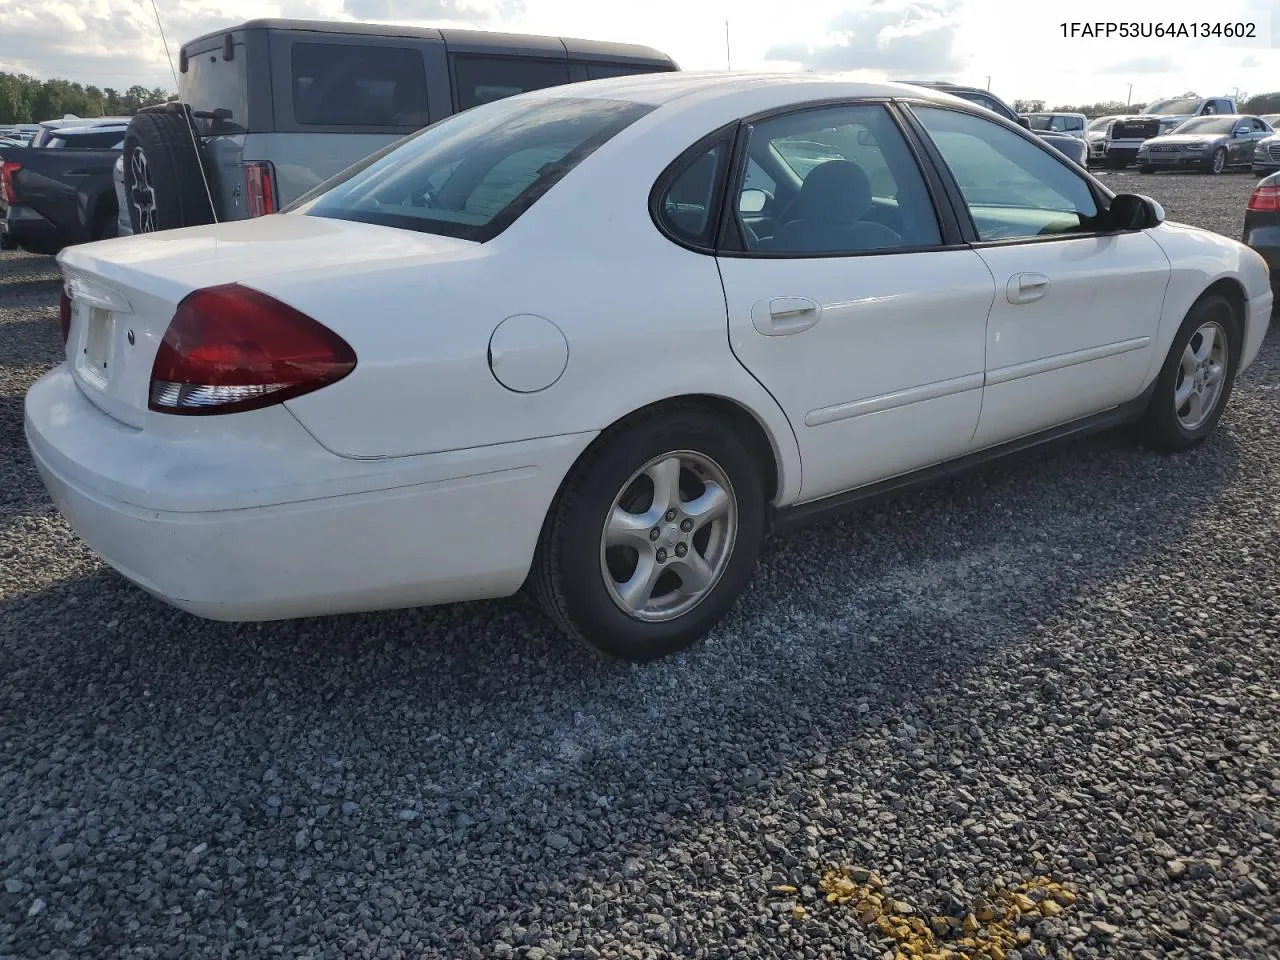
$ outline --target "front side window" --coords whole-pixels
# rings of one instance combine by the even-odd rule
[[[454,57],[454,69],[459,111],[528,91],[566,84],[569,79],[567,62],[562,60],[545,60],[516,57],[488,57],[461,55]]]
[[[743,222],[747,251],[792,255],[856,253],[938,245],[941,241],[939,226],[925,183],[905,140],[887,111],[880,105],[852,105],[816,109],[764,120],[751,129],[747,155],[763,171],[774,170],[778,195],[769,199],[782,204],[773,216],[758,223]],[[748,178],[734,195],[739,212],[755,205],[741,194],[756,187]]]
[[[964,197],[980,239],[987,241],[1087,232],[1098,229],[1098,207],[1087,182],[1037,143],[983,117],[938,107],[916,106],[912,107],[950,169]]]
[[[376,153],[300,199],[285,212],[385,225],[483,242],[496,236],[597,148],[654,108],[648,105],[612,100],[556,98],[527,103],[499,102],[456,114]]]
[[[296,122],[307,125],[362,126],[420,128],[428,123],[426,83],[422,55],[414,49],[359,45],[294,43],[291,55],[293,105]]]

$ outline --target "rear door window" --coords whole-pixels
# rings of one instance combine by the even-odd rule
[[[383,126],[422,127],[428,123],[426,80],[422,55],[416,49],[375,46],[308,43],[295,43],[292,49],[292,93],[295,118],[299,124],[330,126]]]
[[[539,59],[520,57],[490,57],[466,55],[454,55],[453,60],[454,76],[458,110],[463,110],[525,92],[569,83],[568,61]]]

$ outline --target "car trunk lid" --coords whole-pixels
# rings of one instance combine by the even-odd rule
[[[252,282],[253,278],[369,262],[386,263],[407,258],[448,260],[475,250],[477,243],[367,224],[300,215],[276,215],[253,220],[140,235],[68,248],[59,257],[73,310],[65,357],[85,395],[109,416],[140,429],[153,414],[148,410],[148,392],[153,361],[178,304],[194,290],[225,283]]]

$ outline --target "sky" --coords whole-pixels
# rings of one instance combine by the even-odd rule
[[[451,26],[642,43],[669,53],[684,69],[815,70],[868,79],[945,79],[987,87],[1005,99],[1043,99],[1048,105],[1131,99],[1136,103],[1194,91],[1204,96],[1263,93],[1280,89],[1280,0],[1125,0],[1072,0],[1071,4],[999,0],[651,0],[637,3],[614,0],[155,0],[175,62],[180,44],[203,33],[262,16]],[[175,87],[150,0],[0,0],[0,70],[67,79],[122,90],[132,85]],[[1124,22],[1152,24],[1255,24],[1253,40],[1063,37],[1062,20],[1093,24],[1121,18]]]

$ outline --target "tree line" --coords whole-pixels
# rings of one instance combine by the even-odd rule
[[[26,75],[0,72],[0,124],[33,123],[59,118],[69,113],[79,117],[114,116],[131,116],[143,107],[165,102],[173,95],[159,87],[150,90],[137,84],[122,92],[109,87],[86,86],[63,79],[42,80]]]

